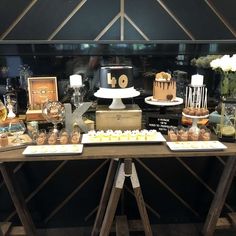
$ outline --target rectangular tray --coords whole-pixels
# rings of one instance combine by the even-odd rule
[[[147,143],[155,143],[166,142],[166,140],[160,132],[157,132],[157,135],[155,139],[147,140],[115,140],[97,141],[90,140],[88,134],[83,134],[82,137],[81,143],[84,144],[130,144]]]
[[[27,146],[23,152],[22,154],[27,156],[31,156],[48,155],[59,155],[78,154],[82,153],[83,149],[83,145],[81,144],[68,144],[64,145],[41,145]]]
[[[175,142],[166,142],[167,146],[173,151],[205,151],[222,150],[227,149],[227,147],[225,145],[218,141],[179,141]]]

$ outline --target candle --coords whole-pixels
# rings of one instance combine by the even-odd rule
[[[81,75],[73,74],[75,75],[71,75],[70,78],[70,86],[73,87],[82,87],[83,83],[82,85],[82,76]]]
[[[203,75],[195,74],[197,75],[192,75],[191,78],[191,85],[194,86],[202,86],[203,84],[203,77],[204,79]]]

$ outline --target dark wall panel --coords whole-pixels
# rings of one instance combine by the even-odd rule
[[[228,30],[217,16],[206,3],[202,0],[182,0],[180,5],[179,1],[165,0],[165,2],[168,7],[174,14],[184,25],[193,35],[195,39],[203,40],[218,39],[233,39],[234,37],[230,31]]]
[[[31,1],[29,0],[17,0],[19,1],[11,0],[1,0],[0,3],[0,35],[4,33],[8,28],[22,12]]]
[[[150,0],[146,1],[140,0],[126,0],[125,10],[126,14],[130,17],[133,22],[142,30],[149,39],[154,40],[183,39],[181,40],[190,39],[185,33],[177,24],[159,4],[156,0]]]
[[[127,40],[144,40],[143,36],[126,20],[124,22],[124,39]]]
[[[232,0],[234,1],[226,0],[228,1],[217,0],[212,1],[212,2],[219,12],[227,21],[233,28],[236,33],[236,13],[235,15],[236,7],[236,1]]]
[[[120,19],[118,19],[111,27],[101,38],[101,40],[119,40],[120,38]]]
[[[6,36],[3,40],[73,40],[95,40],[104,29],[108,30],[97,40],[121,40],[121,32],[120,19],[109,29],[109,23],[120,13],[124,13],[127,17],[124,23],[124,39],[127,40],[197,40],[215,40],[236,39],[236,18],[235,13],[236,1],[230,0],[224,2],[220,0],[205,1],[201,0],[181,0],[177,1],[167,0],[124,0],[124,12],[121,12],[121,6],[122,0],[45,0],[41,1],[37,0],[28,11]],[[0,0],[0,35],[7,31],[16,20],[33,1],[27,0]],[[145,36],[141,36],[133,26],[137,26]],[[81,8],[77,10],[78,4],[82,4]],[[216,13],[211,9],[216,9]],[[129,18],[131,22],[126,22]],[[67,21],[63,24],[66,19]]]
[[[94,40],[99,34],[119,12],[119,0],[112,0],[114,1],[106,0],[99,0],[95,1],[91,0],[88,0],[83,6],[72,18],[61,30],[55,37],[54,39],[62,39],[75,40],[79,39],[84,40]]]
[[[7,36],[6,39],[24,39],[28,40],[29,39],[36,40],[47,39],[54,31],[67,17],[82,0],[64,1],[66,0],[45,0],[43,1],[38,1],[24,17]]]

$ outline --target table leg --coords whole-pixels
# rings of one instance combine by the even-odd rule
[[[135,166],[134,162],[133,164],[132,162],[132,170],[131,181],[135,196],[139,211],[143,225],[145,234],[147,236],[151,236],[153,235],[149,219],[146,208],[142,193],[142,192],[139,181]]]
[[[118,172],[115,178],[114,185],[113,185],[109,200],[106,210],[106,211],[102,225],[101,230],[99,235],[102,236],[107,236],[110,234],[110,230],[112,225],[116,210],[123,187],[125,179],[124,168],[124,164],[122,163],[119,168]]]
[[[36,234],[36,230],[33,222],[27,207],[22,193],[20,189],[18,184],[17,184],[13,173],[4,163],[0,163],[0,170],[2,174],[5,183],[15,207],[19,217],[27,235],[31,236],[35,236]]]
[[[98,209],[94,225],[92,231],[91,236],[97,236],[99,233],[102,223],[105,213],[105,212],[109,197],[111,191],[114,178],[117,168],[119,161],[117,160],[112,159],[110,163],[104,186]]]
[[[228,193],[235,174],[236,168],[236,157],[229,157],[227,161],[220,179],[215,196],[213,200],[205,222],[204,225],[202,232],[204,236],[212,236],[215,230],[216,224],[221,212],[226,198]]]

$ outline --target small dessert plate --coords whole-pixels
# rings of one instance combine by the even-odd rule
[[[205,151],[222,150],[227,149],[227,147],[225,145],[218,141],[179,141],[175,142],[166,142],[167,146],[173,151]]]
[[[81,144],[68,144],[64,145],[41,145],[27,146],[23,152],[22,154],[28,156],[32,156],[49,155],[66,155],[70,154],[70,155],[83,153],[82,152],[83,150],[83,145]]]

